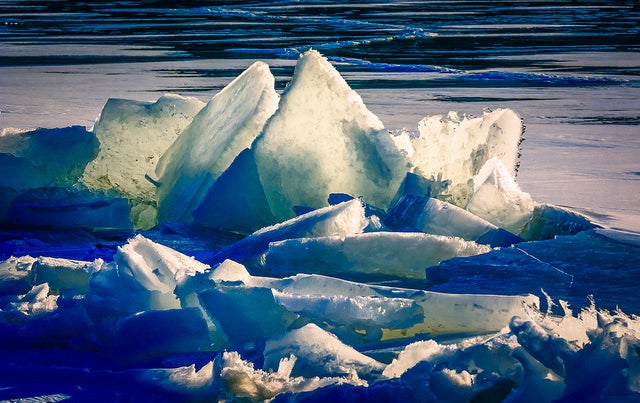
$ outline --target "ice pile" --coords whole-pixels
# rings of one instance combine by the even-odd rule
[[[0,263],[0,347],[6,357],[0,369],[0,395],[13,400],[23,397],[134,398],[169,400],[309,400],[532,401],[603,399],[637,399],[640,392],[639,318],[589,307],[574,317],[567,302],[557,302],[531,285],[561,294],[579,281],[567,261],[553,262],[544,252],[564,248],[576,241],[606,247],[590,220],[572,210],[536,203],[514,181],[523,124],[514,111],[499,109],[475,118],[453,114],[423,118],[416,134],[389,132],[325,58],[313,50],[301,55],[290,83],[280,96],[274,89],[274,78],[266,64],[257,61],[207,103],[168,94],[154,103],[109,99],[92,132],[76,127],[31,131],[3,130],[0,136],[0,163],[9,174],[0,180],[0,221],[11,229],[125,231],[126,239],[111,256],[73,260],[47,255],[42,243],[34,256],[10,257]],[[179,236],[207,232],[231,231],[245,237],[221,248],[210,244],[194,258],[177,250],[196,241]],[[35,388],[24,375],[35,369],[48,379]],[[105,379],[119,386],[104,388]]]
[[[92,384],[103,377],[128,380],[106,395],[149,393],[167,398],[192,399],[312,399],[341,398],[351,400],[387,396],[390,400],[461,401],[484,398],[512,401],[582,400],[595,395],[600,399],[637,399],[640,389],[640,319],[620,312],[610,313],[589,307],[575,317],[566,303],[561,302],[560,314],[539,311],[540,301],[532,295],[512,296],[468,294],[449,294],[352,282],[316,274],[300,274],[283,278],[251,275],[243,265],[228,259],[212,267],[139,235],[120,247],[112,262],[97,260],[90,262],[40,257],[12,258],[0,263],[0,337],[3,351],[41,350],[40,357],[17,357],[4,366],[17,373],[36,370],[53,379],[45,390],[68,396],[78,396],[78,390],[96,390]],[[63,380],[50,357],[58,348],[66,351],[62,366],[81,363],[83,369]],[[3,380],[5,397],[22,397],[30,382],[12,377]]]

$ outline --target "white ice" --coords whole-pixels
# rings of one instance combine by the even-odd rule
[[[410,159],[414,172],[433,182],[432,195],[464,208],[473,192],[473,184],[471,180],[489,159],[496,157],[502,161],[513,176],[517,167],[518,149],[523,129],[520,117],[514,112],[508,109],[497,109],[476,118],[465,117],[461,118],[454,112],[450,112],[447,116],[437,115],[424,118],[418,123],[419,136],[412,139],[415,151]]]
[[[261,259],[266,270],[278,276],[300,273],[311,273],[328,275],[363,274],[374,276],[378,275],[408,278],[425,278],[425,268],[439,263],[444,260],[457,256],[467,256],[485,253],[492,248],[459,238],[421,233],[397,232],[371,232],[354,235],[292,239],[269,243],[268,250]]]

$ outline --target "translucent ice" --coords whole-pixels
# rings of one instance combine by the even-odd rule
[[[87,292],[89,283],[89,279],[93,272],[100,270],[103,262],[100,258],[92,262],[55,258],[40,257],[33,263],[30,274],[32,284],[39,284],[48,283],[50,287],[59,291],[70,290],[74,290],[83,294]]]
[[[189,276],[204,272],[209,266],[195,260],[170,248],[151,241],[141,235],[135,235],[126,245],[119,247],[114,259],[119,277],[128,279],[138,286],[143,293],[139,298],[146,299],[151,295],[156,302],[158,309],[180,308],[180,303],[173,292],[178,282]]]
[[[240,262],[257,255],[267,250],[269,243],[286,239],[307,237],[338,236],[343,237],[347,235],[359,233],[369,224],[365,216],[363,203],[359,200],[354,199],[332,206],[325,207],[275,225],[263,228],[217,253],[210,258],[209,263],[214,264],[230,259]]]
[[[11,188],[19,191],[44,186],[65,186],[74,184],[80,176],[88,162],[94,158],[98,150],[98,142],[94,134],[79,126],[54,129],[38,129],[31,131],[12,129],[1,129],[0,134],[0,172],[11,173],[10,175],[0,175],[0,188]]]
[[[158,191],[160,221],[192,221],[191,212],[201,204],[208,190],[219,176],[227,169],[242,150],[249,147],[261,131],[265,123],[278,107],[278,96],[274,88],[274,78],[266,64],[262,62],[256,62],[218,93],[195,117],[191,123],[171,146],[162,156],[156,168],[156,175],[160,183]]]
[[[304,53],[298,61],[292,80],[282,96],[278,110],[266,125],[263,132],[254,145],[256,162],[267,200],[276,219],[283,220],[294,216],[294,206],[305,206],[315,208],[326,206],[327,197],[332,193],[346,193],[356,196],[362,196],[366,203],[386,209],[406,172],[406,163],[400,150],[378,118],[368,110],[357,93],[353,91],[330,63],[316,51],[312,50]]]
[[[31,288],[30,275],[31,268],[36,259],[30,256],[26,256],[16,257],[12,256],[9,258],[0,262],[0,295],[10,295],[25,294]]]
[[[97,157],[87,165],[81,180],[87,188],[95,190],[114,190],[128,199],[150,205],[155,205],[156,195],[155,186],[144,176],[153,171],[160,157],[175,140],[205,104],[194,98],[187,98],[176,95],[164,95],[154,103],[120,99],[110,99],[106,102],[93,130],[100,143],[100,149]]]
[[[261,260],[268,271],[277,275],[289,275],[297,273],[312,273],[328,275],[366,274],[370,276],[384,276],[414,278],[425,278],[425,268],[434,265],[452,257],[473,255],[488,252],[490,247],[458,238],[420,233],[398,232],[372,232],[357,235],[291,239],[269,243],[269,249]]]
[[[515,234],[520,234],[525,224],[531,218],[534,208],[534,203],[529,194],[521,191],[509,170],[501,160],[495,157],[488,160],[473,179],[474,183],[473,193],[466,207],[467,210],[499,227],[503,228]]]
[[[402,197],[393,205],[384,221],[391,229],[415,229],[426,233],[458,237],[468,240],[472,240],[496,246],[506,246],[523,241],[516,236],[465,210],[450,203],[426,196],[416,195],[407,195]]]
[[[438,115],[425,118],[418,124],[419,136],[412,139],[415,151],[410,159],[416,173],[428,179],[441,187],[434,186],[432,196],[448,201],[460,207],[465,207],[473,192],[473,178],[490,158],[497,157],[502,161],[511,175],[515,174],[518,156],[518,149],[523,129],[520,117],[514,112],[508,109],[498,109],[491,112],[485,112],[482,117],[474,118],[465,117],[461,119],[454,111],[445,117]]]

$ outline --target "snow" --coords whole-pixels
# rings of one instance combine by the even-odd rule
[[[268,65],[262,62],[255,62],[210,100],[173,144],[162,156],[154,173],[161,184],[158,190],[159,208],[159,220],[164,221],[192,221],[191,212],[200,206],[208,190],[220,175],[227,169],[242,150],[249,148],[262,129],[266,121],[277,110],[279,97],[274,88],[274,78],[269,69]],[[205,204],[201,209],[207,208]]]

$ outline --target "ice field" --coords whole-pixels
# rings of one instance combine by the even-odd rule
[[[289,3],[197,6],[151,3],[143,8],[109,2],[53,11],[54,2],[2,4],[0,135],[0,400],[37,401],[432,401],[551,402],[640,400],[640,259],[637,106],[638,102],[637,57],[629,26],[639,15],[634,4],[578,6],[553,4],[568,17],[548,14],[539,3],[522,7],[481,2],[475,7],[434,2],[343,5]],[[479,59],[497,57],[487,46],[463,53],[456,30],[485,44],[509,38],[493,69]],[[572,34],[556,53],[541,32],[556,40],[559,31]],[[538,13],[549,25],[523,22],[529,12]],[[458,26],[453,17],[466,16],[479,24]],[[608,58],[606,63],[588,57],[590,50]],[[626,57],[616,62],[608,43]],[[324,27],[331,26],[335,37],[325,38]],[[50,30],[57,22],[65,27],[59,34]],[[422,50],[435,60],[423,64]]]

